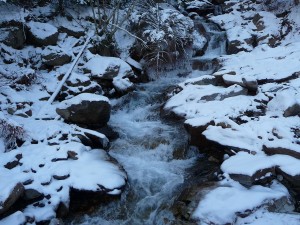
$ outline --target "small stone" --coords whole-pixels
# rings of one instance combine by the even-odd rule
[[[22,160],[22,154],[18,154],[14,157],[19,161],[21,158]]]
[[[17,111],[13,108],[9,107],[8,109],[7,107],[7,113],[11,115],[12,115]]]
[[[78,160],[77,154],[78,155],[76,152],[72,151],[68,151],[67,153],[68,155],[68,159],[77,160]]]
[[[29,110],[25,112],[30,118],[32,115],[32,110]]]
[[[28,185],[32,183],[34,181],[32,179],[28,179],[30,180],[26,180],[24,183],[23,181],[23,185]]]
[[[17,160],[13,160],[15,161],[9,162],[5,165],[3,166],[7,169],[12,169],[16,167],[17,165],[18,167],[19,162]]]
[[[49,181],[43,182],[42,181],[41,185],[46,186],[50,184],[51,182],[51,178]]]
[[[57,180],[64,180],[70,177],[70,175],[68,174],[66,175],[61,175],[63,176],[57,175],[53,175],[53,178]]]

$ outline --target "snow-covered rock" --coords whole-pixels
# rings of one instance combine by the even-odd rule
[[[58,47],[50,46],[49,46],[43,50],[43,56],[42,54],[43,63],[48,66],[61,66],[65,64],[70,62],[72,57],[69,53],[67,53],[62,49]]]
[[[72,123],[85,125],[93,127],[100,127],[105,125],[109,121],[110,115],[110,109],[111,107],[108,98],[101,95],[91,94],[87,93],[83,93],[76,96],[68,100],[61,102],[57,107],[56,112],[61,116],[67,121]]]
[[[261,208],[270,208],[275,205],[277,201],[283,201],[285,198],[285,205],[289,205],[288,196],[289,196],[287,190],[281,185],[277,183],[279,182],[274,182],[270,187],[254,186],[249,189],[243,187],[236,183],[223,181],[224,185],[216,188],[205,195],[204,199],[200,201],[200,203],[194,213],[193,216],[195,219],[201,221],[201,224],[234,224],[238,218],[244,218]]]
[[[241,51],[251,51],[258,45],[263,44],[267,44],[273,47],[277,46],[280,42],[287,28],[287,24],[283,22],[281,18],[273,13],[265,9],[263,2],[255,2],[244,0],[246,1],[229,1],[225,2],[225,9],[229,8],[227,9],[225,14],[210,18],[224,29],[226,30],[228,41],[228,46],[227,50],[229,54],[235,54]]]
[[[134,74],[131,68],[127,63],[120,59],[115,57],[107,57],[96,55],[90,58],[88,62],[84,65],[84,69],[86,72],[90,72],[92,76],[96,79],[103,79],[112,80],[116,77],[120,78],[124,78],[134,76]]]
[[[11,193],[15,193],[14,188],[16,184],[25,189],[25,193],[32,189],[37,191],[42,195],[35,203],[31,203],[22,210],[25,215],[30,218],[34,218],[36,222],[49,220],[55,217],[58,206],[61,202],[68,208],[70,200],[69,194],[71,188],[78,190],[96,192],[111,195],[119,195],[126,182],[126,175],[120,167],[112,162],[112,160],[105,151],[98,149],[91,149],[77,142],[70,142],[66,144],[50,146],[44,143],[33,145],[27,145],[17,150],[2,154],[0,162],[1,167],[0,171],[3,177],[2,181],[0,185],[2,191],[0,201],[5,203],[12,200]],[[19,165],[9,170],[3,167],[8,157],[13,157],[17,154],[22,154]],[[20,196],[24,191],[17,195],[14,196]]]
[[[63,100],[68,99],[81,93],[88,93],[99,94],[103,94],[103,92],[102,88],[97,82],[93,81],[87,76],[86,75],[73,72],[70,77],[66,82],[62,89],[62,90],[59,96],[59,99]]]
[[[88,61],[84,66],[83,69],[86,73],[90,73],[92,79],[101,84],[109,89],[113,89],[119,94],[125,94],[130,91],[134,89],[134,85],[129,79],[136,77],[130,65],[121,59],[114,57],[107,57],[96,55],[92,55]]]
[[[213,5],[210,1],[202,0],[200,1],[192,1],[186,2],[187,6],[186,5],[186,10],[189,12],[194,12],[201,16],[205,16],[210,13],[213,13],[215,9],[215,5]]]
[[[85,35],[85,30],[81,27],[77,25],[77,26],[64,23],[59,27],[59,31],[62,33],[66,33],[70,36],[75,36],[73,37],[79,38]]]
[[[37,46],[43,46],[54,45],[57,43],[58,37],[58,29],[52,25],[48,23],[34,22],[32,21],[27,24],[28,30],[28,34],[27,41]]]

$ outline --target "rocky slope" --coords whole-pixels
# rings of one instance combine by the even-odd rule
[[[17,5],[0,1],[0,80],[1,84],[0,97],[0,173],[1,177],[0,188],[0,224],[53,223],[57,223],[56,219],[67,215],[70,207],[73,209],[71,197],[81,199],[88,195],[90,200],[99,199],[96,203],[117,200],[127,183],[127,174],[119,163],[106,151],[110,146],[110,141],[118,136],[109,126],[111,110],[111,102],[107,97],[114,98],[122,96],[135,89],[135,83],[149,79],[143,67],[162,62],[162,57],[156,57],[156,51],[168,52],[168,55],[161,55],[172,60],[179,56],[177,50],[184,51],[185,46],[190,46],[192,42],[193,22],[171,6],[155,9],[155,4],[149,5],[154,12],[159,11],[160,18],[156,17],[153,24],[148,9],[139,6],[126,21],[122,28],[117,30],[113,38],[114,43],[107,44],[106,35],[99,36],[94,33],[93,12],[90,6],[70,4],[66,2],[64,16],[57,13],[57,4],[46,1],[31,1],[38,3],[32,5],[28,2]],[[165,34],[154,26],[163,19]],[[126,9],[120,9],[120,18],[126,14]],[[160,44],[171,41],[169,45]],[[125,30],[130,28],[132,33]],[[176,42],[172,41],[175,36]]]
[[[201,224],[298,224],[300,220],[299,214],[293,214],[294,210],[299,211],[299,184],[300,167],[299,154],[300,150],[299,141],[299,69],[299,17],[300,7],[297,2],[289,1],[237,1],[232,0],[220,2],[224,12],[220,15],[206,14],[209,20],[213,21],[226,31],[227,39],[227,51],[229,55],[218,57],[218,66],[213,74],[186,81],[179,85],[179,92],[171,97],[164,106],[165,111],[185,119],[185,126],[190,135],[190,144],[198,146],[200,152],[205,152],[220,162],[224,180],[220,182],[218,187],[204,195],[192,217]],[[279,207],[270,207],[270,205],[282,198],[286,198],[283,208]],[[195,4],[202,1],[192,1],[190,8],[195,12],[199,13]],[[278,216],[282,217],[279,221],[275,221]]]

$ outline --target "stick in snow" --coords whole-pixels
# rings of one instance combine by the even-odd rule
[[[67,80],[70,76],[73,70],[81,56],[87,46],[90,41],[90,40],[93,35],[93,33],[91,33],[87,38],[83,46],[73,62],[70,67],[66,74],[65,74],[63,78],[60,82],[58,86],[54,92],[48,100],[47,102],[41,109],[38,113],[36,117],[37,118],[41,117],[43,113],[47,107],[48,106],[52,104],[52,103],[55,99],[58,94],[63,86],[63,85]]]

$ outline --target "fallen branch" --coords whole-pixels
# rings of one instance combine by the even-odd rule
[[[86,48],[92,37],[94,33],[91,33],[87,38],[85,42],[80,51],[74,60],[69,69],[60,82],[58,86],[54,92],[48,100],[47,102],[41,109],[38,113],[36,117],[37,118],[41,116],[47,107],[48,106],[52,104],[56,97],[59,93],[64,84],[70,76],[73,70],[81,56]]]

